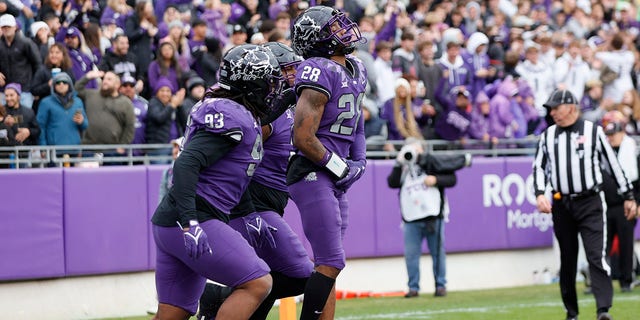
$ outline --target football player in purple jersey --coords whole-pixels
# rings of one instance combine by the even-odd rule
[[[247,191],[248,199],[243,199],[240,204],[233,209],[229,225],[243,235],[255,249],[258,256],[270,266],[273,283],[272,291],[250,318],[256,320],[266,318],[276,299],[302,294],[306,283],[313,270],[313,264],[299,238],[282,217],[289,197],[286,181],[287,164],[293,151],[291,140],[291,129],[293,125],[293,107],[297,101],[293,89],[296,67],[303,59],[282,43],[270,42],[263,45],[271,50],[278,62],[285,77],[284,81],[285,92],[274,101],[274,109],[284,108],[286,111],[274,121],[262,126],[264,155],[249,184]],[[208,320],[215,319],[218,308],[232,289],[208,282],[200,301],[198,320]]]
[[[349,54],[354,51],[356,42],[361,41],[362,37],[356,24],[347,18],[344,13],[326,6],[315,6],[304,11],[292,25],[292,49],[306,59],[298,66],[295,81],[295,89],[298,97],[294,119],[293,144],[299,151],[291,160],[287,175],[290,195],[300,211],[304,232],[312,247],[314,257],[315,269],[305,287],[301,319],[333,319],[335,311],[335,281],[346,262],[342,241],[348,222],[348,205],[345,193],[364,173],[366,162],[366,145],[364,131],[364,120],[361,116],[361,104],[367,82],[366,70],[360,60]]]
[[[199,298],[205,286],[206,278],[236,288],[222,305],[218,313],[219,317],[225,319],[247,319],[270,293],[272,282],[268,265],[256,255],[255,251],[242,236],[228,225],[230,210],[237,205],[262,157],[263,152],[260,119],[271,112],[269,101],[278,95],[282,76],[277,60],[270,50],[254,45],[243,45],[230,49],[223,58],[220,70],[219,86],[207,92],[202,100],[194,105],[189,117],[180,154],[173,165],[173,186],[161,202],[152,218],[152,230],[157,249],[156,270],[156,286],[159,304],[158,311],[154,319],[187,319],[196,312]]]

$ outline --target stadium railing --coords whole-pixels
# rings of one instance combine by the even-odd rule
[[[171,144],[124,144],[122,145],[77,145],[0,147],[0,165],[7,164],[15,168],[26,167],[40,168],[46,167],[83,166],[99,166],[107,164],[134,165],[147,165],[156,162],[169,163],[172,159],[171,154],[161,155],[150,155],[146,153],[153,150],[171,149]],[[467,140],[463,143],[457,141],[435,140],[422,140],[426,151],[436,154],[458,154],[469,153],[475,156],[493,157],[504,156],[534,156],[538,137],[528,137],[519,139],[501,139],[498,144],[491,144],[481,140]],[[404,141],[387,141],[383,143],[367,143],[367,159],[394,159],[402,146]],[[387,143],[394,145],[395,151],[384,151],[382,146]],[[123,155],[113,156],[118,148],[126,151]],[[640,143],[640,136],[633,136],[636,143]]]

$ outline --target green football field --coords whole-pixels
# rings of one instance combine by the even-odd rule
[[[499,320],[530,320],[564,319],[565,315],[560,296],[558,284],[500,289],[451,292],[445,298],[436,298],[429,294],[423,294],[416,298],[407,299],[403,297],[375,298],[363,298],[339,300],[337,304],[336,319],[348,320],[371,319],[415,319],[464,320],[473,319],[482,320],[486,319]],[[613,307],[610,312],[615,320],[640,320],[640,288],[636,288],[632,293],[620,293],[617,282],[614,286],[614,300]],[[594,296],[582,294],[583,285],[579,282],[578,287],[579,293],[580,319],[596,319]],[[274,307],[268,319],[273,320],[278,319],[278,309]],[[127,320],[151,319],[151,316],[123,318]],[[297,308],[300,313],[301,304],[297,304]]]

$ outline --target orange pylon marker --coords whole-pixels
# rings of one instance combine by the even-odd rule
[[[279,314],[279,319],[282,320],[295,320],[297,319],[295,298],[293,297],[286,297],[288,298],[284,298],[280,299]]]

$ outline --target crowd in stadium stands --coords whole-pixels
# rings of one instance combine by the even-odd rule
[[[538,135],[551,121],[543,104],[554,89],[568,89],[578,98],[584,118],[599,122],[606,111],[620,110],[627,119],[626,132],[632,136],[640,134],[640,18],[639,1],[593,0],[360,0],[355,1],[239,0],[0,0],[0,69],[1,107],[0,146],[113,143],[168,143],[183,134],[189,109],[203,96],[204,89],[216,83],[221,57],[228,49],[240,44],[279,41],[289,44],[290,26],[299,13],[310,6],[321,4],[339,8],[357,22],[363,37],[355,53],[367,66],[369,81],[368,90],[363,102],[367,138],[373,150],[394,151],[394,145],[386,142],[412,137],[453,141],[460,147],[471,139],[495,145],[502,140]],[[87,100],[91,95],[101,105],[90,105]],[[154,152],[170,155],[169,149]],[[129,119],[132,110],[136,119]]]

